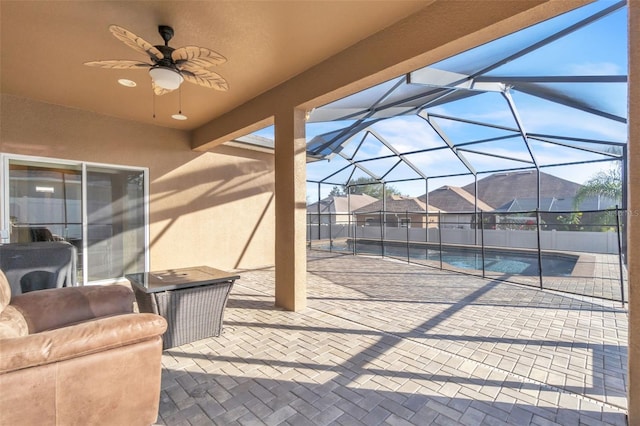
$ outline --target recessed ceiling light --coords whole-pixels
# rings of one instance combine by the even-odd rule
[[[136,87],[137,83],[133,81],[128,79],[119,79],[118,82],[121,85],[127,87]]]
[[[35,188],[36,192],[49,193],[54,193],[54,187],[46,186],[36,186]]]
[[[173,114],[171,117],[176,120],[187,120],[187,116],[186,116],[182,114]]]

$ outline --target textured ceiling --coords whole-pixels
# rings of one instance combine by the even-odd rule
[[[180,129],[194,129],[290,78],[427,5],[430,1],[172,1],[5,1],[0,2],[1,34],[0,89],[4,93],[131,120]],[[86,61],[113,59],[147,60],[148,59],[117,40],[107,29],[112,24],[122,26],[153,44],[163,44],[156,27],[161,24],[173,26],[176,34],[169,44],[174,48],[190,45],[208,47],[225,56],[229,61],[212,69],[229,81],[229,92],[221,92],[183,82],[180,97],[178,91],[154,98],[147,70],[119,70],[92,68],[82,65]],[[120,77],[137,81],[137,88],[126,88],[116,83]],[[182,113],[190,118],[186,121],[177,121],[170,118],[181,106]]]

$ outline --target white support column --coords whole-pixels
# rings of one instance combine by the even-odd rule
[[[305,111],[298,109],[277,112],[275,119],[275,194],[276,226],[275,249],[275,305],[288,310],[297,311],[306,308],[306,151],[305,128]]]

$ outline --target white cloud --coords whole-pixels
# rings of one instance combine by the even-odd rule
[[[621,75],[626,74],[626,71],[622,70],[619,65],[611,62],[586,62],[578,64],[568,64],[568,75]]]
[[[506,109],[496,109],[493,110],[475,114],[470,114],[467,118],[470,120],[500,125],[507,127],[511,127],[515,128],[516,124],[513,115],[510,110]],[[508,107],[505,100],[505,108],[509,108]]]
[[[605,140],[618,141],[626,141],[627,135],[625,126],[619,123],[591,114],[585,113],[574,109],[551,105],[546,109],[526,107],[520,108],[520,112],[523,119],[526,131],[532,133],[543,133],[567,136],[578,136],[593,139],[601,138]]]
[[[440,146],[444,144],[440,138],[435,134],[427,123],[422,119],[418,117],[400,117],[375,124],[372,128],[388,142],[392,144],[396,150],[402,153]],[[385,148],[381,151],[388,152]]]

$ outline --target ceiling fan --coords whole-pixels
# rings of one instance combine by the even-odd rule
[[[109,30],[115,37],[138,52],[149,56],[151,63],[132,60],[108,60],[84,62],[87,66],[116,69],[129,69],[148,68],[152,81],[153,90],[156,95],[162,95],[178,88],[184,80],[205,87],[223,91],[228,90],[228,84],[222,76],[208,69],[209,67],[226,62],[226,58],[219,54],[207,48],[195,46],[187,46],[175,49],[167,45],[175,33],[171,26],[161,25],[157,28],[164,41],[164,45],[153,45],[131,32],[116,25],[110,25]]]

